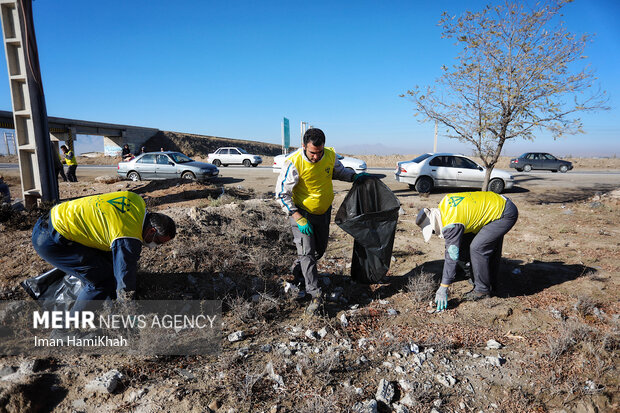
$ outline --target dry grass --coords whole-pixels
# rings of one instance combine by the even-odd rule
[[[414,274],[408,277],[407,283],[405,287],[410,294],[411,298],[416,302],[426,302],[433,298],[436,286],[436,282],[434,281],[433,274],[422,271],[418,274]]]

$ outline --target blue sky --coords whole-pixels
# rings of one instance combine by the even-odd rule
[[[173,3],[156,0],[104,1],[37,0],[32,3],[48,114],[54,116],[158,128],[167,130],[279,143],[282,116],[290,118],[292,143],[298,143],[301,120],[325,130],[329,146],[348,153],[420,153],[433,150],[433,124],[421,124],[413,116],[413,104],[398,96],[417,85],[430,85],[440,74],[441,64],[450,65],[458,53],[451,40],[441,39],[441,29],[436,25],[443,11],[455,14],[483,8],[485,1],[363,1],[349,2],[327,1],[184,1]],[[503,154],[514,155],[529,150],[544,150],[560,155],[620,155],[620,85],[617,74],[620,63],[620,2],[613,0],[576,1],[563,9],[568,30],[578,33],[597,33],[594,42],[585,50],[604,90],[609,93],[611,110],[582,116],[586,133],[554,141],[542,132],[534,143],[520,141],[507,145]],[[471,153],[470,148],[440,135],[438,150]],[[0,84],[0,109],[11,110],[8,76]],[[101,138],[79,137],[77,150],[102,149]],[[0,73],[7,73],[5,60],[0,58]]]

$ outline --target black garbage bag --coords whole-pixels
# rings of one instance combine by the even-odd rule
[[[390,266],[393,246],[400,204],[397,198],[389,188],[378,179],[371,176],[356,180],[340,207],[336,215],[335,223],[354,238],[354,244],[351,269],[352,279],[357,282],[369,284],[378,282],[385,276]]]
[[[72,308],[83,285],[82,281],[76,277],[65,273],[56,267],[51,270],[38,276],[23,280],[20,284],[33,299],[38,301],[41,306],[49,310],[68,311]]]

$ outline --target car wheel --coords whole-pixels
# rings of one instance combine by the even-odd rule
[[[526,172],[530,172],[532,169],[531,165],[525,165],[523,168],[524,171]]]
[[[420,193],[430,193],[432,190],[434,185],[432,180],[430,177],[424,176],[420,178],[419,178],[415,185],[415,189]]]
[[[493,192],[499,194],[503,192],[505,185],[502,179],[496,178],[491,180],[488,186],[488,189]]]
[[[562,165],[559,167],[559,171],[562,173],[566,173],[568,171],[568,167],[566,165]]]
[[[129,172],[127,176],[128,178],[129,179],[133,181],[140,181],[141,179],[141,178],[138,172],[132,171],[133,172]]]
[[[523,171],[523,168],[516,168],[516,171],[521,172]]]
[[[181,178],[189,180],[195,180],[196,178],[196,177],[193,172],[185,171],[181,176]]]
[[[219,159],[215,159],[213,162],[213,165],[217,166],[215,167],[220,167],[221,165],[221,161]]]

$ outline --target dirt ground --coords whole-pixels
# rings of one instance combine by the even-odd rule
[[[63,199],[121,190],[132,190],[146,197],[148,209],[168,214],[178,223],[178,238],[158,249],[144,251],[140,260],[138,299],[223,299],[224,318],[221,351],[218,355],[150,357],[114,355],[66,357],[61,354],[40,360],[35,371],[24,370],[28,357],[0,356],[0,412],[42,411],[301,412],[371,411],[372,400],[379,399],[378,411],[451,412],[611,412],[619,409],[620,288],[620,189],[598,194],[594,187],[568,193],[548,188],[510,194],[520,213],[518,224],[505,237],[499,295],[477,303],[461,301],[470,284],[463,279],[452,286],[448,311],[430,314],[429,305],[441,273],[444,247],[440,238],[425,244],[414,222],[419,207],[437,205],[445,191],[422,197],[412,193],[400,197],[402,209],[397,228],[390,273],[380,284],[364,285],[353,283],[349,274],[353,239],[332,222],[329,248],[319,265],[324,292],[332,297],[323,316],[304,316],[304,303],[290,298],[281,288],[281,281],[293,279],[288,268],[296,255],[285,219],[268,193],[259,193],[234,183],[201,184],[182,180],[134,182],[103,178],[59,186]],[[18,283],[51,267],[36,255],[30,243],[32,227],[45,208],[19,214],[0,208],[0,300],[29,299]],[[120,385],[111,393],[87,392],[85,384],[114,368],[124,374]],[[334,216],[347,191],[339,189],[334,202]],[[231,343],[225,336],[243,330],[245,339]],[[383,401],[376,390],[387,383],[389,396]],[[502,344],[500,349],[487,349],[487,341],[492,339]],[[20,186],[15,177],[8,184]],[[2,374],[21,367],[16,374]]]

